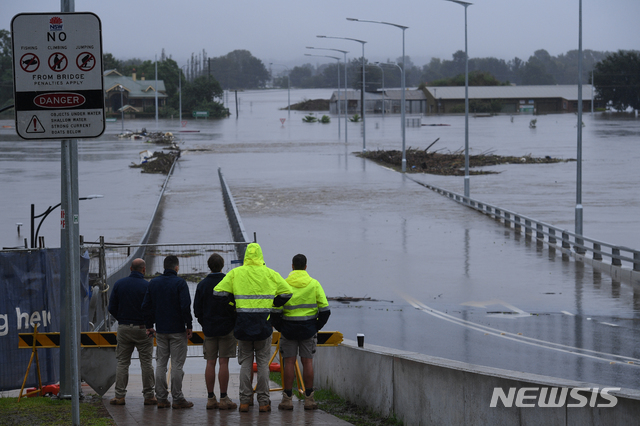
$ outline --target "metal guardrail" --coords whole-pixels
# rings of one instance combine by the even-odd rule
[[[223,196],[224,204],[232,234],[235,242],[249,243],[250,241],[246,232],[239,213],[232,195],[220,168],[218,168],[218,173]],[[238,246],[238,259],[242,261],[244,258],[244,254],[246,246]]]
[[[628,267],[637,272],[640,271],[640,251],[635,249],[608,243],[589,238],[554,226],[506,209],[473,199],[460,194],[409,178],[411,180],[423,186],[475,210],[492,217],[527,237],[533,237],[534,233],[537,240],[546,242],[550,245],[567,250],[571,250],[580,255],[590,254],[593,260],[603,262],[604,258],[610,259],[610,265],[617,267]]]

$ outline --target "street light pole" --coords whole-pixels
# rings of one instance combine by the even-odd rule
[[[337,60],[338,70],[338,88],[340,91],[340,68],[339,66],[340,58],[338,57],[326,55],[321,55],[305,54],[305,56],[310,56],[323,57],[335,59]],[[341,136],[340,123],[340,121],[339,100],[337,103],[338,109],[338,139],[340,140]]]
[[[402,30],[402,60],[403,64],[401,70],[401,83],[402,87],[401,102],[401,118],[402,148],[402,172],[406,172],[406,122],[405,115],[406,111],[405,104],[405,94],[406,90],[405,73],[406,64],[405,49],[405,31],[408,27],[401,25],[387,22],[364,20],[353,18],[345,18],[350,21],[372,23],[387,25],[393,26]]]
[[[579,38],[578,61],[578,112],[577,135],[577,167],[575,221],[575,232],[576,236],[583,236],[583,217],[582,194],[582,116],[583,112],[582,97],[582,58],[583,54],[582,49],[582,0],[579,0]],[[576,242],[580,246],[583,242],[582,238],[576,238]],[[585,251],[579,246],[576,251],[580,253]]]
[[[469,107],[468,84],[468,57],[467,34],[467,7],[473,4],[458,0],[445,0],[462,5],[464,7],[465,19],[465,166],[464,189],[465,202],[468,202],[468,198],[470,197],[470,187],[469,164]]]
[[[362,152],[366,152],[366,128],[365,113],[366,109],[365,100],[365,51],[364,46],[366,42],[362,40],[351,38],[340,37],[336,37],[321,35],[317,35],[318,38],[323,38],[340,39],[354,41],[362,44],[362,49],[362,125],[363,147]],[[345,75],[346,73],[346,63],[345,65]]]
[[[121,113],[122,131],[123,134],[124,132],[124,108],[123,97],[124,87],[121,85],[119,85],[119,90],[121,94],[121,109],[120,107]]]
[[[181,87],[182,73],[182,69],[187,66],[189,65],[187,64],[180,67],[179,72],[179,116],[180,126],[182,126],[182,92]],[[185,76],[186,78],[186,73]]]
[[[344,59],[344,111],[345,133],[345,144],[349,143],[348,142],[347,132],[348,126],[348,120],[347,116],[348,112],[347,87],[347,63],[346,54],[350,52],[344,50],[329,48],[322,48],[308,47],[307,45],[306,49],[324,50],[335,51],[343,53]]]
[[[61,206],[62,203],[59,203],[54,206],[50,206],[42,213],[38,215],[35,215],[35,205],[31,203],[31,229],[30,227],[31,235],[31,248],[35,248],[35,246],[38,236],[40,228],[47,216],[57,208]],[[103,198],[103,195],[95,194],[84,197],[81,197],[77,200],[86,200],[98,198]],[[39,218],[42,217],[39,223],[37,229],[34,229],[35,219]]]
[[[384,70],[380,64],[379,62],[375,62],[374,65],[381,69],[382,75],[382,117],[384,120],[385,108],[385,95],[384,76]]]
[[[269,63],[271,64],[269,65],[278,65],[283,67],[287,70],[288,86],[288,117],[290,120],[290,71],[288,67],[282,64]]]

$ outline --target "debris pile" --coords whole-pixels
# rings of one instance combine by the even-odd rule
[[[131,164],[130,168],[141,168],[142,173],[168,174],[174,162],[180,155],[180,151],[167,153],[156,151],[150,156],[145,155],[143,161],[139,164]]]
[[[447,153],[429,152],[428,148],[424,150],[408,148],[406,152],[406,172],[421,173],[454,176],[464,176],[465,156],[462,150]],[[501,173],[498,171],[470,170],[474,168],[507,164],[542,164],[575,161],[575,159],[560,159],[547,156],[539,158],[529,154],[522,156],[501,156],[489,152],[478,155],[469,155],[469,175],[496,174]],[[378,150],[361,153],[356,153],[357,156],[369,159],[379,164],[400,171],[402,163],[402,151],[396,150]]]
[[[290,108],[291,110],[306,111],[328,111],[330,104],[330,100],[323,99],[319,99],[309,100],[306,99],[301,102],[291,105]],[[288,106],[280,109],[283,110],[288,110]]]

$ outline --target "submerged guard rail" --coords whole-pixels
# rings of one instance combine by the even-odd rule
[[[437,187],[408,177],[411,180],[442,195],[504,223],[504,225],[530,238],[535,234],[535,239],[548,243],[551,247],[555,247],[572,254],[586,258],[585,254],[589,253],[593,261],[607,264],[603,259],[608,258],[609,265],[615,268],[615,272],[624,272],[623,268],[625,267],[636,273],[640,273],[640,254],[639,250],[595,240],[526,216],[509,210],[470,198],[460,194]],[[627,279],[631,281],[634,274],[630,273]],[[637,274],[636,281],[640,283],[640,274]]]

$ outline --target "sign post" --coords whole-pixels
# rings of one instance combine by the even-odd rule
[[[61,250],[62,254],[61,277],[61,307],[60,396],[72,399],[72,425],[80,425],[79,410],[80,379],[79,368],[80,336],[80,266],[78,188],[78,157],[77,138],[92,138],[100,136],[105,130],[101,24],[98,17],[91,13],[74,13],[74,0],[61,0],[61,13],[18,14],[11,21],[13,57],[14,93],[17,134],[24,139],[61,139]]]

